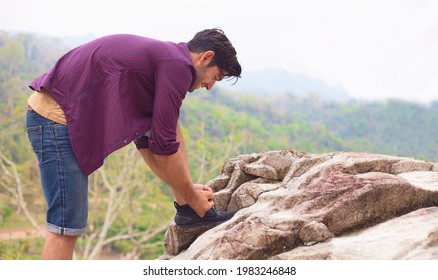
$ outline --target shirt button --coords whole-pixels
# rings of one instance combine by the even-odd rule
[[[122,141],[126,144],[127,142],[126,138],[125,140]]]

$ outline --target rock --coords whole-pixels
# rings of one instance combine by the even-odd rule
[[[193,228],[182,228],[178,226],[173,222],[172,222],[169,227],[165,235],[164,242],[165,249],[167,254],[173,255],[177,254],[183,250],[187,249],[196,239],[200,235],[215,226],[208,225],[210,226],[204,226]]]
[[[279,188],[279,184],[263,178],[259,178],[254,180],[253,180],[243,184],[232,194],[227,210],[230,211],[236,211],[240,209],[246,208],[254,204],[257,200],[259,196],[263,193],[274,190]]]
[[[239,156],[226,162],[219,177],[209,182],[216,191],[215,202],[219,209],[240,210],[232,219],[211,229],[203,229],[198,232],[181,231],[171,226],[165,236],[166,259],[431,259],[438,258],[437,248],[438,238],[438,172],[435,163],[407,158],[373,154],[340,152],[320,155],[286,151],[274,151],[265,153]]]
[[[267,152],[261,155],[261,156],[256,162],[246,165],[244,168],[245,173],[253,175],[259,177],[271,180],[276,180],[280,181],[283,180],[293,161],[294,157],[289,151],[273,151],[271,152]]]
[[[438,247],[438,227],[431,231],[427,237],[425,242],[424,243],[424,247],[427,248],[431,248]]]
[[[391,170],[393,174],[397,174],[406,172],[421,171],[431,171],[433,167],[434,164],[431,162],[420,161],[418,160],[406,159],[393,164]]]
[[[305,246],[309,246],[324,241],[333,237],[334,237],[334,234],[330,232],[330,231],[325,224],[319,223],[315,221],[312,221],[301,229],[299,233],[299,238],[303,241]]]
[[[412,184],[420,188],[427,189],[432,190],[430,191],[437,190],[438,190],[438,171],[433,173],[429,172],[421,171],[414,171],[412,172],[407,172],[398,174],[398,176],[407,180],[408,181]]]
[[[232,173],[230,175],[226,174],[225,176],[229,176],[231,178],[227,181],[227,185],[222,189],[216,192],[215,197],[215,205],[218,210],[226,210],[232,195],[239,186],[255,178],[253,175],[247,174],[242,170],[244,168],[241,161],[234,164],[232,171],[231,172],[231,168],[227,167],[227,170]],[[207,183],[207,186],[215,184],[211,181]]]
[[[224,189],[227,185],[231,177],[231,174],[221,174],[216,178],[208,182],[207,185],[209,187],[214,191],[212,192],[217,192],[220,190]]]
[[[280,260],[303,259],[353,259],[362,260],[367,259],[371,260],[408,259],[438,259],[438,207],[432,207],[418,210],[371,227],[351,234],[334,238],[326,242],[307,247],[298,247],[285,253],[274,256],[270,259]]]

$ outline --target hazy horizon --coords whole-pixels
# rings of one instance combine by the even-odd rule
[[[244,71],[259,71],[270,68],[284,70],[293,74],[302,74],[314,79],[320,80],[330,86],[342,88],[353,98],[375,100],[392,98],[420,102],[429,102],[438,99],[438,8],[438,1],[409,0],[405,1],[388,0],[352,1],[342,0],[326,1],[322,0],[266,1],[257,1],[250,2],[225,0],[221,1],[177,0],[149,1],[126,0],[122,2],[111,0],[103,2],[78,0],[73,3],[51,0],[20,0],[12,1],[0,0],[4,13],[0,19],[0,29],[9,32],[28,32],[54,37],[76,37],[81,36],[96,37],[117,33],[129,33],[173,42],[188,41],[198,31],[206,28],[221,27],[235,46]]]

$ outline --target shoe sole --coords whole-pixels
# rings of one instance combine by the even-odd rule
[[[177,225],[175,226],[185,229],[190,229],[204,227],[213,227],[223,223],[229,220],[224,220],[224,221],[206,222],[200,222],[192,224],[182,225],[175,224]]]

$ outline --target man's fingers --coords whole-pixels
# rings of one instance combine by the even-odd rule
[[[215,195],[214,194],[213,192],[207,191],[203,191],[206,193],[208,201],[213,200],[214,200]]]
[[[214,204],[214,199],[209,199],[208,202],[209,200],[210,208],[208,209],[210,209],[214,206],[215,202]]]
[[[211,188],[207,186],[200,184],[194,184],[194,186],[196,189],[206,191],[213,192]]]
[[[204,216],[207,211],[214,207],[214,194],[212,192],[208,191],[204,191],[204,194],[206,194],[206,196],[208,204],[206,206],[209,208],[204,210],[206,211],[202,213],[202,217]]]
[[[197,203],[189,204],[192,208],[199,216],[204,217],[205,213],[214,207],[214,198],[215,196],[213,192],[209,188],[204,190],[200,185],[197,186],[198,198]]]

